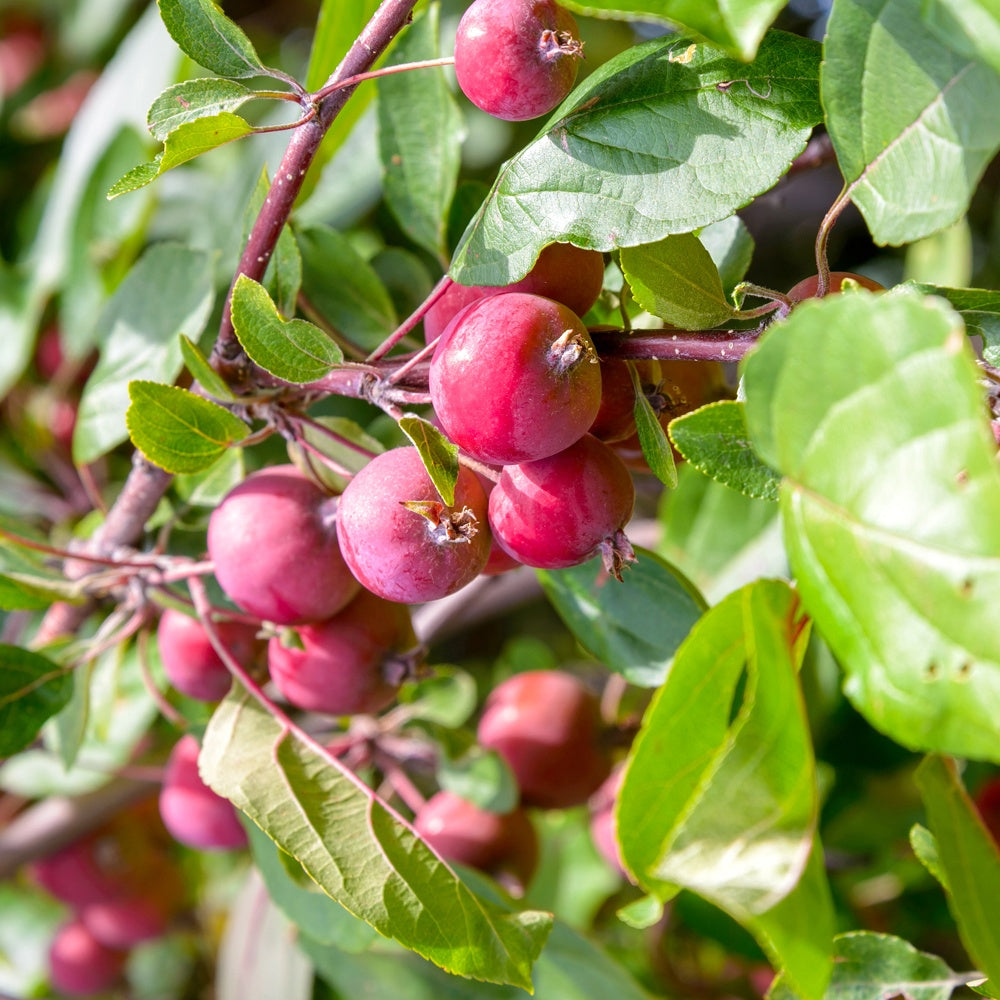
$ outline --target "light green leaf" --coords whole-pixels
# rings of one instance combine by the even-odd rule
[[[965,977],[956,975],[941,958],[915,949],[908,941],[888,934],[859,931],[840,935],[834,939],[834,964],[831,982],[823,1000],[884,1000],[888,997],[902,996],[909,1000],[948,1000],[954,990],[965,983]],[[767,1000],[797,1000],[798,994],[790,988],[784,976],[779,976],[768,991]]]
[[[828,946],[832,933],[832,909],[815,838],[818,798],[811,739],[797,675],[808,634],[794,592],[784,583],[762,580],[729,596],[705,614],[678,651],[665,682],[648,709],[628,760],[615,815],[624,862],[643,888],[666,900],[683,886],[727,911],[753,934],[777,967],[784,967],[803,997],[821,998],[829,973]]]
[[[138,165],[114,183],[106,196],[111,199],[146,186],[166,171],[185,163],[203,153],[252,133],[254,129],[242,118],[230,112],[222,112],[217,114],[199,118],[181,125],[167,136],[163,149],[152,162]]]
[[[747,437],[747,430],[743,404],[733,400],[724,400],[709,404],[673,420],[669,427],[670,438],[677,450],[698,469],[712,478],[750,497],[774,501],[778,499],[779,476],[756,456]]]
[[[128,383],[138,378],[171,383],[183,365],[178,335],[184,333],[196,340],[211,313],[214,298],[213,257],[208,253],[173,244],[163,243],[151,246],[122,281],[103,312],[98,327],[103,333],[101,356],[83,392],[74,433],[73,456],[76,463],[89,464],[128,438],[124,414],[129,404]]]
[[[551,915],[533,911],[510,913],[471,892],[395,813],[389,810],[354,774],[292,735],[245,693],[232,693],[217,707],[207,730],[199,762],[202,777],[219,794],[229,798],[304,868],[310,877],[343,906],[381,932],[454,974],[530,988],[531,968],[551,928]]]
[[[790,562],[806,607],[846,672],[845,692],[870,723],[906,747],[1000,761],[1000,634],[996,628],[996,595],[1000,580],[1000,473],[977,382],[977,373],[960,318],[938,299],[902,292],[876,294],[859,291],[803,303],[766,333],[745,365],[746,415],[752,443],[761,458],[783,474],[780,504]]]
[[[636,548],[637,561],[629,567],[621,582],[611,581],[598,558],[571,569],[538,571],[537,575],[551,603],[578,640],[590,653],[634,684],[653,688],[662,683],[676,650],[704,610],[704,601],[694,588],[672,567],[655,554]]]
[[[7,644],[0,644],[0,757],[8,757],[21,751],[31,744],[44,722],[58,712],[70,701],[73,689],[73,673],[38,653]]]
[[[494,751],[473,747],[465,754],[453,760],[445,757],[440,760],[437,775],[440,787],[472,803],[482,809],[500,813],[509,812],[519,804],[520,791],[513,773],[503,758]]]
[[[753,59],[758,46],[772,22],[784,6],[783,0],[684,0],[567,0],[566,6],[586,14],[597,16],[626,16],[631,19],[663,20],[696,33],[710,43],[728,51],[737,58],[748,61]],[[677,54],[683,55],[684,47],[680,46]]]
[[[268,72],[261,62],[250,40],[236,23],[226,17],[218,5],[210,0],[158,0],[162,20],[171,36],[180,48],[197,63],[222,77],[243,78],[261,75]]]
[[[910,831],[909,839],[911,847],[918,859],[928,871],[946,890],[950,891],[947,873],[941,863],[940,855],[936,838],[927,828],[920,824],[914,824]]]
[[[224,112],[233,112],[256,96],[250,89],[232,80],[213,78],[202,78],[183,81],[171,86],[161,93],[150,107],[147,117],[149,132],[158,142],[165,142],[180,126],[204,117],[214,116]]]
[[[625,248],[621,251],[620,262],[635,299],[644,310],[680,328],[696,330],[712,328],[731,318],[734,310],[726,299],[718,269],[708,251],[692,232],[667,237],[655,243]]]
[[[150,461],[172,474],[195,473],[208,468],[231,446],[247,436],[249,429],[243,421],[219,405],[179,387],[144,381],[132,381],[128,387],[131,403],[126,414],[127,428],[134,444]]]
[[[242,273],[234,285],[231,302],[231,312],[234,329],[243,348],[254,363],[279,378],[292,383],[303,384],[322,378],[344,359],[342,351],[324,332],[313,324],[301,319],[284,320],[280,315],[263,285]]]
[[[398,421],[399,428],[404,432],[417,449],[431,480],[446,506],[453,506],[455,499],[455,489],[459,472],[458,448],[448,440],[440,430],[429,421],[414,414],[407,414]]]
[[[448,211],[455,191],[460,163],[460,144],[463,134],[462,118],[443,69],[435,68],[413,73],[401,73],[385,76],[379,80],[377,109],[384,192],[387,205],[408,237],[443,263],[448,260],[447,233]],[[437,58],[440,54],[438,6],[432,5],[410,26],[397,43],[390,65]]]
[[[1000,74],[1000,10],[994,0],[921,0],[921,14],[936,34],[951,48],[969,57],[981,60]]]
[[[207,393],[217,399],[226,402],[233,402],[238,398],[223,379],[211,366],[208,360],[195,343],[185,335],[181,333],[180,338],[181,352],[185,365],[190,373]]]
[[[1000,982],[1000,934],[995,917],[995,904],[1000,892],[1000,855],[997,845],[962,785],[955,761],[937,756],[928,756],[919,766],[915,775],[927,813],[929,825],[938,845],[938,859],[947,877],[949,905],[955,917],[963,944],[984,975],[994,982]]]
[[[399,703],[404,709],[406,719],[430,722],[449,729],[457,729],[466,724],[475,710],[477,702],[477,689],[475,681],[469,673],[456,668],[435,666],[432,676],[417,681],[408,685],[400,692]]]
[[[308,69],[305,81],[306,89],[311,92],[320,89],[334,71],[349,48],[351,41],[359,36],[363,28],[379,6],[379,0],[322,0],[315,31],[313,35]],[[351,103],[358,99],[359,95],[352,95]]]
[[[983,339],[983,357],[990,364],[1000,367],[1000,291],[986,289],[954,288],[918,283],[908,284],[902,287],[911,287],[918,291],[943,297],[959,312],[966,325],[967,332],[971,335],[980,335]]]
[[[559,240],[602,251],[651,243],[724,219],[777,182],[823,116],[818,100],[819,47],[809,40],[775,31],[767,36],[753,65],[730,60],[708,46],[697,45],[688,62],[681,59],[687,42],[672,36],[630,48],[589,75],[556,112],[542,134],[503,166],[489,196],[456,250],[450,275],[461,284],[504,285],[525,275],[545,244]]]
[[[1000,76],[993,69],[953,52],[920,18],[920,0],[836,0],[828,23],[821,83],[827,125],[847,187],[846,193],[861,212],[876,243],[897,245],[916,240],[956,222],[965,212],[979,178],[1000,145]]]
[[[633,412],[636,431],[643,455],[649,468],[663,484],[669,488],[675,487],[677,483],[677,472],[676,465],[667,435],[642,386],[635,365],[630,365],[629,370],[632,382],[635,402]]]

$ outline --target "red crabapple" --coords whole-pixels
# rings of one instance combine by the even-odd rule
[[[358,591],[358,585],[342,558],[336,533],[335,500],[293,465],[269,467],[253,473],[228,493],[209,519],[208,548],[220,586],[239,607],[255,616],[279,624],[295,624],[326,619],[344,607]]]
[[[103,993],[112,987],[121,975],[126,957],[125,952],[112,949],[100,943],[80,920],[72,920],[58,930],[50,946],[49,955],[49,967],[51,982],[60,992],[72,996],[90,996]]]
[[[34,861],[31,867],[32,876],[50,895],[76,908],[80,908],[118,895],[122,891],[120,873],[99,861],[96,837],[84,837],[47,856]]]
[[[994,776],[986,781],[977,791],[974,796],[974,802],[982,820],[994,839],[1000,848],[1000,776]]]
[[[336,715],[378,712],[392,702],[407,672],[407,658],[401,655],[416,648],[417,644],[407,605],[385,600],[363,589],[347,607],[327,621],[296,628],[299,645],[284,645],[280,636],[273,637],[267,646],[270,678],[290,703],[305,710]]]
[[[184,735],[175,745],[169,757],[159,798],[160,814],[167,829],[174,838],[181,843],[199,850],[225,850],[243,847],[247,841],[245,831],[238,819],[235,807],[226,799],[218,795],[202,781],[198,771],[199,744],[192,735]]]
[[[489,520],[496,540],[509,554],[526,565],[549,570],[577,565],[600,553],[608,570],[620,579],[622,565],[635,559],[623,530],[632,513],[635,493],[630,473],[610,447],[589,434],[556,455],[535,461],[504,467],[489,500]]]
[[[466,10],[458,25],[454,52],[456,79],[463,93],[475,105],[495,117],[511,121],[521,121],[541,116],[551,111],[568,95],[575,81],[583,48],[575,19],[553,0],[474,0]]]
[[[464,307],[479,299],[493,294],[516,291],[545,296],[563,304],[578,316],[582,316],[594,305],[602,290],[604,274],[604,260],[601,252],[580,248],[570,243],[553,243],[544,248],[533,266],[525,277],[506,286],[464,286],[454,282],[426,313],[423,320],[425,336],[428,343],[440,335],[454,316]]]
[[[635,430],[634,409],[636,398],[628,361],[614,358],[601,359],[602,392],[600,409],[588,432],[607,443],[628,438]],[[648,398],[656,396],[660,380],[660,363],[655,360],[640,360],[634,362],[642,389]]]
[[[611,759],[600,743],[601,720],[598,697],[576,677],[564,671],[548,670],[515,674],[498,685],[487,698],[477,731],[478,743],[498,752],[511,768],[520,789],[522,804],[544,808],[566,808],[583,803],[601,786],[611,770]]]
[[[851,272],[830,272],[827,295],[840,292],[845,281],[849,279],[859,284],[862,288],[874,291],[884,291],[885,287],[873,279]],[[796,303],[816,296],[818,285],[818,275],[812,275],[798,282],[786,293],[791,302]]]
[[[520,807],[503,814],[487,811],[448,791],[438,791],[417,812],[413,825],[424,840],[444,859],[481,870],[503,882],[514,882],[513,888],[523,893],[536,870],[539,853],[538,837],[528,814]]]
[[[93,936],[102,944],[113,949],[127,950],[140,943],[161,937],[166,932],[168,921],[166,909],[153,898],[144,896],[120,896],[91,904],[81,910],[80,919]]]
[[[547,457],[565,448],[585,434],[599,411],[601,392],[600,368],[590,335],[579,318],[566,307],[548,298],[522,293],[504,292],[474,302],[455,317],[437,345],[430,367],[429,388],[437,419],[451,440],[472,457],[487,464],[504,465]]]
[[[340,542],[346,563],[364,587],[387,600],[403,603],[420,603],[441,598],[465,586],[481,572],[488,558],[492,538],[488,529],[486,496],[475,474],[464,466],[460,468],[452,507],[445,506],[415,447],[400,447],[377,455],[351,480],[340,499],[337,517]]]
[[[590,831],[593,842],[599,854],[620,874],[627,875],[618,842],[614,816],[614,807],[621,788],[624,771],[623,766],[617,766],[590,799],[588,804],[590,813]]]
[[[231,688],[231,675],[213,646],[201,622],[179,610],[168,608],[162,613],[157,630],[158,648],[166,676],[174,688],[189,697],[208,702],[220,701]],[[234,658],[245,666],[253,661],[260,645],[255,626],[233,621],[213,623],[219,637]]]

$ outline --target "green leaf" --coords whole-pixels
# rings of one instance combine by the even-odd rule
[[[305,84],[306,89],[311,92],[320,89],[334,71],[347,51],[353,39],[357,38],[379,5],[379,0],[322,0],[314,34]],[[361,96],[360,92],[351,98],[350,105]]]
[[[790,562],[806,607],[846,672],[845,692],[870,723],[905,747],[1000,761],[1000,635],[996,628],[995,597],[1000,580],[1000,479],[995,444],[984,413],[976,370],[960,318],[938,299],[902,292],[876,294],[859,291],[803,303],[766,333],[745,365],[746,414],[752,444],[763,460],[782,473],[780,506]]]
[[[772,22],[784,6],[783,0],[745,0],[736,3],[725,0],[567,0],[566,6],[576,11],[595,16],[627,16],[631,19],[664,20],[695,32],[708,42],[728,51],[735,57],[747,61],[753,59],[758,46]],[[683,55],[684,47],[679,45],[678,55]]]
[[[234,111],[257,96],[252,90],[232,80],[213,78],[202,78],[183,81],[171,86],[161,93],[150,107],[147,117],[149,132],[158,142],[165,142],[180,126],[202,118]]]
[[[636,366],[630,364],[629,369],[635,399],[633,413],[636,430],[643,456],[650,469],[663,484],[669,488],[675,487],[677,483],[677,470],[670,444],[659,418],[642,388]]]
[[[530,988],[530,970],[550,930],[552,916],[535,911],[509,913],[469,891],[397,815],[388,809],[355,775],[289,732],[245,693],[231,693],[218,707],[209,724],[199,762],[202,777],[219,794],[229,798],[304,868],[329,895],[385,936],[393,939],[454,974]]]
[[[128,388],[131,403],[126,414],[126,421],[133,443],[153,463],[174,474],[199,472],[211,466],[230,446],[246,437],[250,430],[243,421],[219,405],[179,387],[144,381],[132,381]]]
[[[519,804],[520,791],[516,779],[504,759],[494,751],[473,747],[465,754],[454,760],[445,757],[440,760],[437,775],[441,787],[485,810],[501,813],[509,812]]]
[[[1000,935],[995,918],[995,902],[1000,892],[1000,855],[997,845],[962,785],[955,761],[930,755],[919,765],[915,776],[927,813],[930,828],[937,842],[939,862],[946,873],[949,903],[955,918],[963,944],[984,975],[994,982],[1000,982]]]
[[[971,335],[980,335],[983,339],[983,357],[990,364],[1000,367],[1000,291],[985,289],[953,288],[918,283],[908,284],[904,288],[912,288],[923,293],[938,295],[946,299],[955,310],[959,312],[966,325],[967,332]]]
[[[942,886],[945,890],[950,891],[948,876],[941,862],[937,841],[933,834],[925,827],[918,823],[911,828],[909,836],[910,844],[917,858],[926,869]]]
[[[667,237],[655,243],[622,249],[620,256],[621,266],[635,299],[644,310],[680,328],[696,330],[711,328],[730,319],[734,310],[726,299],[718,269],[708,251],[692,232]]]
[[[451,729],[457,729],[467,722],[475,710],[477,702],[477,691],[475,681],[469,673],[455,668],[435,666],[433,675],[407,685],[400,693],[399,704],[408,721],[419,720],[433,723]]]
[[[384,194],[388,207],[408,237],[443,263],[448,260],[447,233],[448,212],[455,191],[460,163],[460,144],[463,134],[463,120],[442,68],[384,76],[378,83],[378,123]],[[437,58],[440,54],[438,6],[433,5],[407,29],[396,45],[389,65]]]
[[[185,366],[194,378],[208,394],[219,400],[226,402],[235,402],[238,398],[221,376],[212,368],[208,360],[195,343],[185,335],[180,334],[180,347]]]
[[[779,476],[756,456],[748,439],[743,403],[732,400],[724,400],[709,404],[673,420],[669,427],[670,438],[677,450],[700,471],[729,487],[750,497],[774,501],[778,499]]]
[[[829,970],[829,942],[832,935],[832,909],[815,838],[818,798],[811,738],[797,675],[807,638],[794,592],[784,583],[764,580],[735,592],[705,614],[678,651],[666,681],[649,706],[627,764],[616,813],[623,859],[642,887],[665,900],[683,886],[725,910],[753,933],[776,966],[785,968],[803,997],[821,998]]]
[[[310,322],[300,319],[285,320],[280,315],[265,288],[247,275],[241,274],[234,285],[231,302],[231,312],[234,329],[241,345],[253,362],[282,380],[297,384],[304,384],[322,378],[344,359],[342,351],[323,331]]]
[[[635,684],[652,688],[662,683],[675,652],[705,608],[704,602],[691,585],[667,563],[653,553],[636,548],[637,562],[630,566],[620,582],[612,581],[597,558],[571,569],[537,572],[541,585],[557,612],[580,643],[594,656]]]
[[[542,134],[503,166],[489,196],[456,251],[450,275],[461,284],[503,285],[523,277],[545,244],[559,240],[602,251],[651,243],[724,219],[777,182],[823,116],[818,99],[819,48],[813,41],[775,31],[767,36],[754,63],[748,67],[700,44],[686,63],[677,57],[686,44],[672,36],[630,48],[589,75],[553,116]]]
[[[146,186],[166,171],[185,163],[203,153],[250,134],[254,131],[253,127],[241,117],[230,112],[221,113],[197,119],[181,125],[167,136],[163,149],[152,162],[138,165],[114,183],[106,196],[111,199]]]
[[[698,238],[710,255],[718,270],[723,288],[729,291],[744,278],[752,260],[754,249],[754,241],[745,224],[739,216],[735,215],[705,227],[698,234]]]
[[[343,234],[327,226],[314,226],[296,231],[303,262],[303,291],[314,309],[335,329],[366,350],[374,349],[396,328],[397,318],[391,299],[374,269],[357,251]]]
[[[84,389],[74,433],[73,458],[79,464],[89,464],[128,438],[124,415],[129,403],[128,384],[137,378],[171,383],[183,365],[178,335],[184,333],[196,340],[208,320],[214,300],[213,257],[208,253],[173,244],[163,243],[151,245],[120,284],[102,314],[98,328],[104,332],[100,359]]]
[[[955,989],[964,984],[965,978],[955,974],[943,960],[938,957],[918,950],[905,940],[888,934],[857,930],[834,938],[834,970],[824,1000],[883,1000],[888,997],[902,996],[909,1000],[948,1000]],[[798,994],[790,988],[784,976],[779,976],[768,991],[767,1000],[797,1000]]]
[[[210,0],[158,0],[162,20],[169,33],[181,50],[203,67],[223,77],[244,78],[262,75],[268,72],[261,62],[250,40],[236,23],[225,16],[219,6]]]
[[[8,757],[23,750],[32,743],[43,723],[58,712],[69,702],[73,689],[73,673],[41,655],[12,645],[0,644],[0,757]]]
[[[994,0],[921,0],[921,15],[931,28],[950,48],[971,58],[981,60],[1000,74],[1000,13]]]
[[[399,428],[404,432],[417,449],[428,473],[444,504],[450,507],[455,503],[455,489],[459,472],[458,448],[448,440],[442,432],[431,422],[414,414],[406,414],[398,422]]]
[[[876,243],[898,245],[918,239],[955,222],[965,213],[979,178],[1000,145],[1000,77],[993,69],[953,52],[920,18],[920,0],[836,0],[828,23],[821,82],[827,125],[847,187],[846,194],[861,212]]]

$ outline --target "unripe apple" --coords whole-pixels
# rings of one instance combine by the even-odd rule
[[[271,680],[290,703],[305,710],[336,715],[379,712],[394,700],[407,668],[402,654],[414,650],[418,643],[412,627],[409,609],[406,605],[385,600],[363,588],[348,606],[328,621],[296,628],[298,644],[285,645],[280,635],[269,641],[268,660]]]
[[[83,997],[101,994],[113,987],[122,973],[126,956],[126,952],[109,948],[98,941],[80,920],[74,920],[62,926],[57,932],[50,946],[49,955],[49,968],[52,985],[63,994]]]
[[[600,742],[601,722],[598,697],[575,676],[562,670],[519,672],[496,686],[488,697],[477,730],[479,744],[498,752],[512,770],[520,789],[522,804],[544,808],[566,808],[586,802],[608,776],[611,768],[610,756]]]
[[[208,548],[220,586],[239,607],[253,615],[278,624],[296,624],[327,619],[345,606],[358,591],[358,584],[346,566],[338,544],[335,512],[336,501],[293,465],[269,467],[252,474],[228,493],[209,519]]]
[[[414,820],[414,828],[442,858],[478,869],[494,877],[521,894],[528,885],[538,865],[539,848],[537,834],[527,813],[520,807],[503,814],[487,811],[448,791],[439,791],[420,808]]]
[[[198,771],[199,744],[192,735],[184,735],[175,745],[169,757],[159,798],[160,814],[167,829],[176,840],[185,845],[200,850],[224,850],[240,848],[247,844],[246,834],[231,803],[217,794],[202,781]]]

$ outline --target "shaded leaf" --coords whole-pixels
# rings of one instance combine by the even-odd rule
[[[677,450],[700,471],[729,487],[750,497],[777,501],[779,476],[756,456],[748,439],[743,403],[731,400],[724,400],[709,404],[673,420],[669,427],[670,438]]]
[[[920,18],[920,0],[836,0],[828,23],[821,82],[827,125],[847,187],[846,193],[862,213],[876,243],[897,245],[913,241],[953,223],[965,213],[979,178],[1000,145],[1000,76],[992,68],[952,51]]]
[[[950,48],[971,58],[975,58],[987,64],[1000,74],[1000,13],[995,4],[981,0],[922,0],[921,14],[933,30]]]
[[[638,560],[627,569],[621,582],[610,579],[598,557],[571,569],[538,571],[537,575],[548,598],[579,642],[594,656],[635,684],[653,688],[662,683],[676,650],[703,612],[705,605],[697,591],[672,567],[653,553],[637,548]]]
[[[249,39],[237,24],[224,15],[220,7],[211,0],[157,0],[163,22],[171,36],[180,48],[197,63],[222,77],[243,78],[260,75],[267,72]]]
[[[723,288],[729,291],[744,278],[751,262],[755,244],[745,224],[738,215],[734,215],[705,227],[699,231],[698,238],[712,258],[718,270]]]
[[[938,295],[946,299],[961,316],[970,335],[977,334],[983,338],[983,358],[991,364],[1000,368],[1000,291],[985,289],[955,288],[919,283],[908,284],[902,287],[912,287],[923,293]]]
[[[231,302],[231,312],[234,330],[243,348],[254,363],[284,381],[303,384],[322,378],[344,359],[342,351],[324,332],[313,324],[298,318],[287,320],[281,317],[265,288],[247,275],[241,274],[234,285]]]
[[[455,503],[455,489],[459,472],[458,449],[437,427],[428,420],[412,414],[407,414],[398,421],[398,425],[417,449],[428,473],[444,504],[450,507]]]
[[[179,387],[144,381],[132,381],[128,388],[131,403],[126,414],[128,430],[134,444],[151,462],[172,473],[193,473],[208,468],[231,446],[247,436],[249,429],[243,421],[219,405]]]
[[[461,284],[503,285],[523,277],[546,244],[559,240],[602,251],[650,243],[724,219],[777,182],[804,146],[814,125],[823,118],[818,99],[819,46],[809,40],[775,31],[767,37],[750,67],[699,44],[687,63],[671,57],[687,43],[672,36],[630,48],[589,75],[556,112],[543,133],[502,167],[493,189],[456,250],[450,275]]]
[[[549,932],[552,916],[534,911],[509,913],[469,891],[400,818],[383,804],[354,774],[287,731],[245,693],[231,693],[217,708],[208,727],[199,763],[203,779],[219,794],[231,799],[339,903],[379,931],[457,975],[530,987],[530,970]]]
[[[677,483],[677,472],[674,458],[666,432],[641,385],[637,369],[634,364],[629,366],[635,401],[633,410],[636,432],[644,458],[649,468],[663,484],[669,488],[675,487]]]
[[[43,723],[62,709],[71,699],[73,688],[73,673],[42,655],[12,645],[0,644],[0,757],[6,757],[21,751],[31,744]]]
[[[977,373],[959,317],[938,299],[902,292],[876,294],[860,291],[801,303],[786,321],[772,326],[745,364],[746,417],[755,451],[783,475],[780,504],[790,562],[806,607],[846,672],[845,692],[870,723],[906,747],[1000,760],[1000,634],[995,627],[997,590],[1000,582],[1000,471],[976,380]]]

